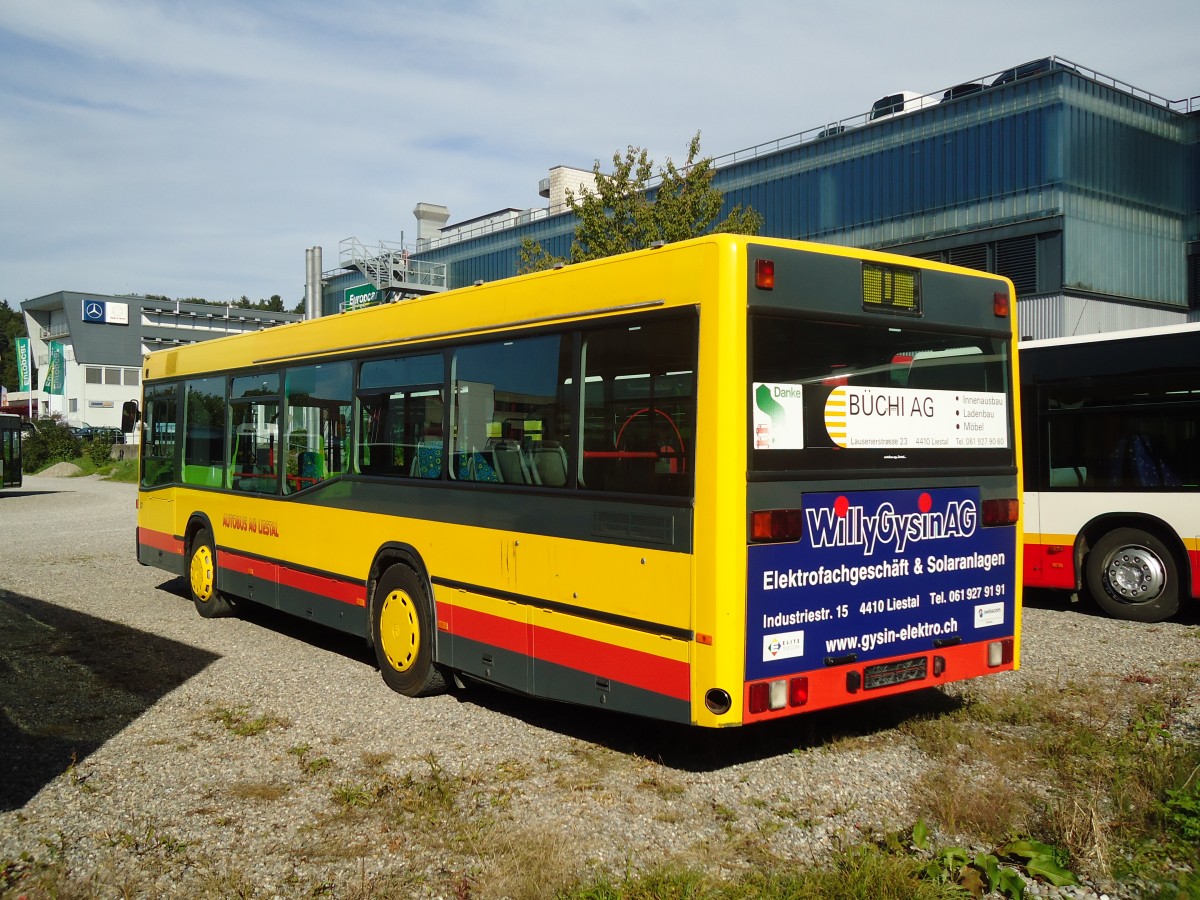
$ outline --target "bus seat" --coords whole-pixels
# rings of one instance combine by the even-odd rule
[[[1178,486],[1180,481],[1173,471],[1156,451],[1148,437],[1138,434],[1129,439],[1127,450],[1134,477],[1140,487]]]
[[[488,461],[484,452],[475,451],[457,454],[457,480],[480,482],[500,483],[501,479],[494,464]]]
[[[440,477],[442,466],[442,441],[420,441],[417,445],[410,472],[411,476],[427,479],[435,479]]]
[[[219,466],[191,465],[184,465],[183,470],[183,482],[188,485],[211,487],[223,487],[223,467]]]
[[[512,440],[502,440],[492,446],[491,451],[502,481],[506,483],[519,484],[528,484],[535,483],[535,477],[529,466],[519,443]]]
[[[298,454],[297,461],[298,476],[302,479],[321,482],[326,476],[323,452],[315,451],[303,451]]]
[[[533,449],[535,469],[541,484],[554,487],[566,486],[567,482],[567,459],[565,451],[559,443],[551,441],[544,441]]]
[[[1050,487],[1082,487],[1087,480],[1087,466],[1065,466],[1063,467],[1051,467],[1050,472]]]

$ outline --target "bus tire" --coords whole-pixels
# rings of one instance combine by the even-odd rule
[[[193,603],[201,616],[207,618],[227,617],[233,614],[234,606],[228,598],[216,589],[216,556],[212,531],[207,527],[202,527],[194,536],[189,546],[188,563],[188,579]]]
[[[387,569],[378,581],[372,604],[372,639],[377,662],[383,679],[390,688],[409,697],[421,697],[443,692],[446,688],[443,674],[433,661],[435,634],[432,624],[432,606],[423,580],[407,565],[397,564]]]
[[[1098,605],[1111,616],[1131,621],[1156,622],[1169,618],[1178,611],[1180,599],[1179,570],[1173,555],[1162,541],[1151,534],[1136,528],[1124,527],[1106,532],[1089,552],[1086,563],[1086,573],[1089,590]]]

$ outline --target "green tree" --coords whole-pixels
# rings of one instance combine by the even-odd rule
[[[11,390],[16,390],[18,383],[18,376],[16,358],[16,338],[27,336],[23,315],[19,309],[14,310],[4,299],[0,304],[0,383]]]
[[[525,239],[519,251],[518,274],[537,271],[570,262],[575,263],[645,248],[656,242],[674,242],[713,232],[756,235],[764,222],[761,215],[749,207],[735,206],[723,220],[716,222],[724,201],[722,193],[711,184],[714,173],[711,156],[700,158],[700,132],[695,133],[689,144],[685,165],[678,167],[669,158],[659,172],[660,183],[652,190],[649,185],[655,167],[646,150],[629,146],[623,156],[617,151],[613,156],[613,172],[602,173],[598,159],[592,169],[597,183],[594,191],[582,187],[578,195],[568,189],[566,198],[577,219],[569,260],[551,255],[536,241]]]

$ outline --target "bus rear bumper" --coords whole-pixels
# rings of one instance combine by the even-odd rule
[[[916,691],[997,672],[1015,670],[1019,665],[1016,638],[1011,635],[1003,635],[988,641],[940,648],[928,652],[862,661],[853,661],[819,670],[745,683],[743,694],[743,722],[747,724],[841,706],[852,703]]]

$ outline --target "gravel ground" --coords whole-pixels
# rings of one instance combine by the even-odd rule
[[[672,858],[734,873],[757,853],[808,864],[870,833],[913,824],[911,787],[931,763],[897,729],[898,722],[952,708],[954,700],[937,690],[767,726],[708,733],[530,700],[483,688],[416,701],[387,690],[362,643],[261,609],[224,621],[198,618],[180,581],[134,562],[135,487],[88,478],[28,477],[23,489],[0,495],[0,832],[0,894],[7,876],[53,864],[67,896],[500,896],[533,896],[565,872],[604,869],[617,874]],[[1026,608],[1023,670],[977,683],[982,690],[1011,690],[1035,683],[1051,690],[1091,679],[1199,677],[1197,615],[1152,627],[1109,620],[1054,597],[1042,597]],[[1041,896],[1122,896],[1119,885],[1038,890]]]

